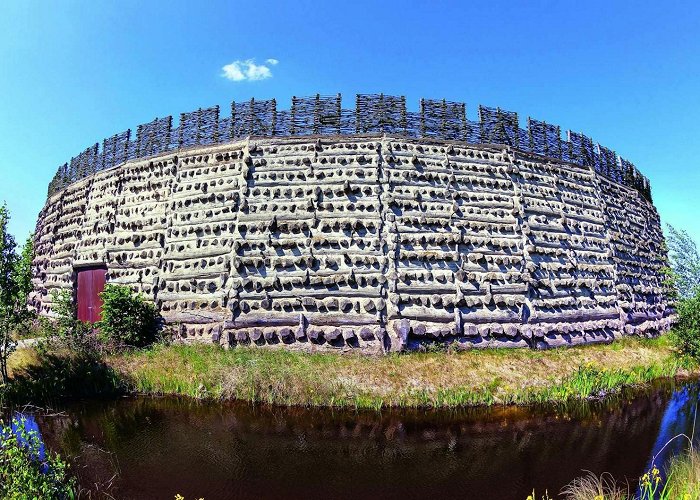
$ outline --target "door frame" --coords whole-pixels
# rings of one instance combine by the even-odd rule
[[[105,269],[105,284],[107,283],[108,271],[107,263],[100,261],[95,261],[93,262],[89,262],[74,264],[72,270],[72,296],[75,307],[75,319],[77,319],[78,313],[78,272],[85,271]]]

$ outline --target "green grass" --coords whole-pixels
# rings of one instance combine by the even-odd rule
[[[6,392],[8,401],[14,403],[32,402],[36,404],[68,398],[118,394],[127,392],[156,395],[178,395],[201,399],[232,399],[281,405],[324,406],[378,409],[385,407],[454,407],[501,404],[557,403],[603,397],[619,392],[622,388],[644,384],[659,378],[700,374],[697,364],[678,356],[666,338],[649,340],[627,338],[609,345],[597,345],[545,351],[519,350],[490,350],[425,352],[368,356],[356,354],[312,353],[251,347],[225,350],[213,345],[193,344],[156,345],[151,348],[101,357],[76,355],[69,352],[41,354],[23,348],[12,356],[13,380]]]
[[[697,365],[677,356],[665,338],[651,340],[625,339],[613,344],[544,351],[518,350],[499,350],[397,354],[382,356],[341,355],[330,353],[307,353],[283,350],[244,348],[225,350],[209,345],[169,345],[110,357],[106,361],[127,383],[131,391],[139,393],[184,395],[195,398],[234,399],[284,405],[327,406],[379,409],[387,406],[410,407],[451,407],[498,404],[554,403],[602,397],[618,392],[623,388],[647,383],[659,378],[698,373]]]

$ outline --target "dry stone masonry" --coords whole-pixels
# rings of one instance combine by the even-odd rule
[[[165,132],[146,137],[146,126],[139,127],[139,149],[153,155],[98,169],[85,167],[79,179],[58,185],[56,180],[37,224],[33,305],[41,314],[52,315],[52,289],[74,289],[76,269],[91,265],[106,265],[108,282],[127,285],[156,301],[165,320],[176,328],[182,338],[232,345],[275,345],[293,348],[340,348],[373,351],[412,349],[429,342],[452,343],[459,347],[545,347],[611,340],[622,335],[654,335],[669,328],[673,316],[662,278],[665,253],[658,214],[650,200],[648,184],[629,163],[602,147],[589,149],[584,139],[560,141],[558,127],[530,120],[528,129],[541,131],[535,135],[507,126],[502,136],[482,118],[481,131],[492,143],[473,144],[459,135],[473,123],[453,119],[450,126],[428,114],[416,127],[421,137],[376,131],[375,115],[359,100],[356,120],[364,129],[345,132],[344,110],[325,104],[325,115],[339,118],[305,122],[298,117],[307,101],[293,101],[294,119],[276,117],[307,133],[254,136],[220,139],[234,125],[209,121],[206,130],[218,139],[165,150],[158,145]],[[588,161],[574,162],[561,153],[567,147],[571,154],[591,155]],[[172,138],[171,119],[155,123]],[[503,111],[497,123],[508,125],[510,117]],[[392,121],[410,120],[398,112]],[[94,147],[93,159],[104,154]],[[528,140],[534,147],[518,147]],[[429,134],[439,126],[442,134]]]

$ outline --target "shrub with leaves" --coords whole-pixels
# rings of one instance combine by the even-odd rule
[[[685,354],[700,360],[700,289],[696,289],[695,294],[689,298],[682,299],[677,304],[678,322],[674,330],[674,336],[675,342],[680,351]]]
[[[8,366],[7,362],[10,355],[16,348],[16,343],[13,337],[13,332],[27,322],[32,316],[27,306],[28,296],[32,289],[31,280],[31,265],[33,253],[33,246],[31,236],[27,241],[21,253],[17,255],[15,238],[8,232],[8,225],[10,218],[9,212],[5,205],[0,205],[0,382],[5,383],[9,380]]]
[[[78,322],[76,305],[71,291],[64,289],[62,290],[56,290],[52,291],[52,309],[56,316],[56,330],[59,336],[64,337],[71,336],[76,328]]]
[[[694,295],[697,288],[700,287],[700,256],[695,242],[685,230],[679,230],[667,223],[667,232],[668,254],[673,275],[673,280],[681,299],[690,298]]]
[[[159,327],[159,316],[155,306],[140,295],[134,293],[127,287],[111,284],[107,284],[101,295],[103,301],[102,312],[102,319],[97,325],[100,331],[101,338],[115,347],[144,347],[154,342],[157,338]]]
[[[75,481],[68,476],[68,466],[59,456],[45,450],[37,429],[23,416],[13,418],[11,425],[5,426],[0,426],[0,498],[13,499],[64,499],[75,498]]]
[[[62,290],[52,292],[52,296],[53,310],[56,315],[56,321],[48,325],[44,324],[45,328],[48,333],[46,336],[47,347],[55,346],[67,348],[73,351],[84,353],[95,351],[97,348],[97,342],[94,334],[92,325],[81,321],[77,319],[77,307],[70,290]]]

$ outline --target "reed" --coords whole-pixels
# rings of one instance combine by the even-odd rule
[[[560,497],[569,500],[697,500],[700,496],[700,450],[692,448],[684,453],[672,458],[666,468],[665,481],[659,469],[654,464],[650,470],[644,473],[637,484],[632,485],[618,481],[608,473],[603,473],[599,475],[589,472],[568,484],[560,493]],[[527,500],[539,500],[534,490]],[[550,500],[550,496],[546,493],[539,498],[543,500]]]

